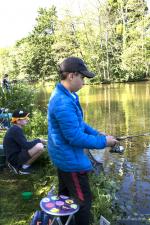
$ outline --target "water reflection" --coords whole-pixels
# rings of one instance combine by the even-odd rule
[[[150,132],[150,82],[140,82],[142,83],[119,84],[95,86],[85,86],[79,93],[84,113],[85,120],[94,127],[102,131],[106,131],[106,133],[118,136],[140,134]],[[122,154],[110,153],[108,149],[100,153],[100,151],[96,151],[95,154],[104,164],[105,171],[113,176],[116,176],[121,182],[121,188],[118,194],[120,203],[124,210],[129,214],[150,214],[150,137],[140,137],[129,140],[122,141],[121,144],[127,150]],[[45,89],[41,89],[39,95],[38,104],[42,107],[47,105],[48,100],[52,87]]]

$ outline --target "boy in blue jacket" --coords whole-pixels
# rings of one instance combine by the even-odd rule
[[[75,215],[75,225],[89,225],[91,202],[92,199],[91,192],[88,180],[88,174],[92,169],[91,163],[84,151],[85,148],[94,149],[102,149],[108,146],[114,146],[118,141],[112,136],[107,136],[99,132],[84,122],[82,109],[79,102],[78,96],[76,93],[84,84],[84,77],[91,78],[95,76],[91,71],[90,73],[82,60],[76,57],[68,57],[60,64],[59,71],[61,82],[57,84],[57,85],[50,98],[48,108],[48,149],[50,157],[56,167],[58,172],[59,190],[59,194],[67,195],[75,198],[80,206],[79,211]]]

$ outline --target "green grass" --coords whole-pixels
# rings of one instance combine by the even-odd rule
[[[57,181],[56,170],[52,165],[49,159],[47,152],[46,151],[40,159],[36,161],[35,166],[37,166],[36,173],[28,175],[16,175],[11,172],[8,168],[4,168],[4,169],[0,171],[0,225],[25,225],[30,224],[33,215],[36,210],[40,210],[39,204],[42,198],[45,197],[54,184],[57,192]],[[116,217],[113,209],[112,204],[117,188],[116,183],[109,178],[101,174],[98,177],[91,173],[90,178],[91,187],[93,194],[93,201],[92,210],[93,218],[92,225],[97,225],[101,214],[111,221],[112,225]],[[24,200],[21,194],[26,191],[30,191],[34,194],[30,200]]]
[[[48,192],[53,184],[56,184],[56,179],[55,172],[54,168],[49,164],[51,163],[47,161],[44,156],[41,158],[43,159],[39,161],[39,167],[36,172],[36,174],[28,175],[16,175],[12,173],[10,173],[9,169],[6,168],[0,171],[0,224],[5,225],[25,225],[29,224],[33,215],[36,210],[40,210],[39,204],[41,199],[45,196],[46,196]],[[29,200],[23,200],[22,197],[21,193],[25,191],[29,191],[33,192],[33,197]]]
[[[0,218],[0,224],[10,225],[17,224],[15,225],[22,224],[29,224],[30,219],[33,213],[34,209],[39,208],[38,205],[38,197],[34,188],[33,182],[34,178],[32,181],[30,177],[22,177],[15,175],[15,176],[10,174],[7,169],[1,174],[0,189],[1,190],[0,197],[0,203],[1,207]],[[32,191],[34,194],[32,199],[28,201],[23,200],[21,194],[24,191]]]
[[[54,168],[50,163],[46,153],[41,159],[37,161],[38,167],[36,174],[26,175],[16,175],[10,172],[8,168],[6,168],[2,171],[0,171],[0,224],[5,225],[25,225],[30,224],[31,219],[33,215],[36,210],[40,210],[39,204],[41,199],[46,196],[52,185],[56,185],[56,192],[57,190],[57,179],[56,172]],[[111,209],[112,199],[109,195],[107,190],[106,185],[112,190],[112,186],[109,179],[108,180],[102,175],[98,177],[90,176],[90,180],[94,197],[92,210],[94,214],[92,224],[97,225],[99,218],[101,214],[107,218],[111,219],[113,213]],[[28,191],[33,192],[33,196],[30,200],[26,200],[22,199],[22,195],[21,195],[23,191]]]

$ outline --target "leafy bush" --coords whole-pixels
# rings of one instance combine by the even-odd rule
[[[116,202],[116,193],[119,188],[119,184],[117,184],[117,182],[112,180],[112,179],[102,173],[98,176],[94,176],[96,175],[94,173],[90,178],[91,187],[93,195],[94,201],[93,199],[92,212],[94,224],[98,224],[98,222],[100,218],[101,214],[103,216],[110,221],[112,225],[114,220],[115,221],[119,213],[120,216],[121,214],[119,207]]]
[[[42,137],[40,138],[46,138],[47,140],[47,126],[48,128],[47,119],[47,115],[36,109],[32,114],[29,124],[25,127],[25,131],[27,135],[31,138],[36,138],[40,136]]]
[[[21,109],[29,112],[30,114],[30,120],[29,124],[25,127],[25,133],[31,138],[36,138],[40,136],[47,138],[47,112],[45,111],[43,112],[36,108],[35,105],[37,93],[35,87],[32,86],[27,84],[22,84],[18,83],[13,85],[10,90],[4,90],[0,87],[0,107],[4,108],[8,108],[9,112],[13,112],[16,109]]]
[[[17,84],[12,85],[10,90],[3,90],[0,86],[0,107],[4,108],[8,108],[10,112],[14,111],[16,109],[22,109],[27,111],[32,112],[34,105],[36,93],[34,88],[31,88],[31,86],[19,83]]]

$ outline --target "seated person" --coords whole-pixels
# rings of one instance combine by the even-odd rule
[[[14,125],[8,129],[5,135],[3,142],[4,150],[5,150],[9,168],[15,172],[17,174],[29,174],[31,169],[30,167],[33,162],[43,153],[44,149],[44,145],[46,141],[42,139],[36,139],[32,141],[28,141],[25,136],[23,131],[23,127],[28,123],[29,117],[29,113],[26,112],[21,110],[15,110],[12,115],[12,119],[11,121]]]

